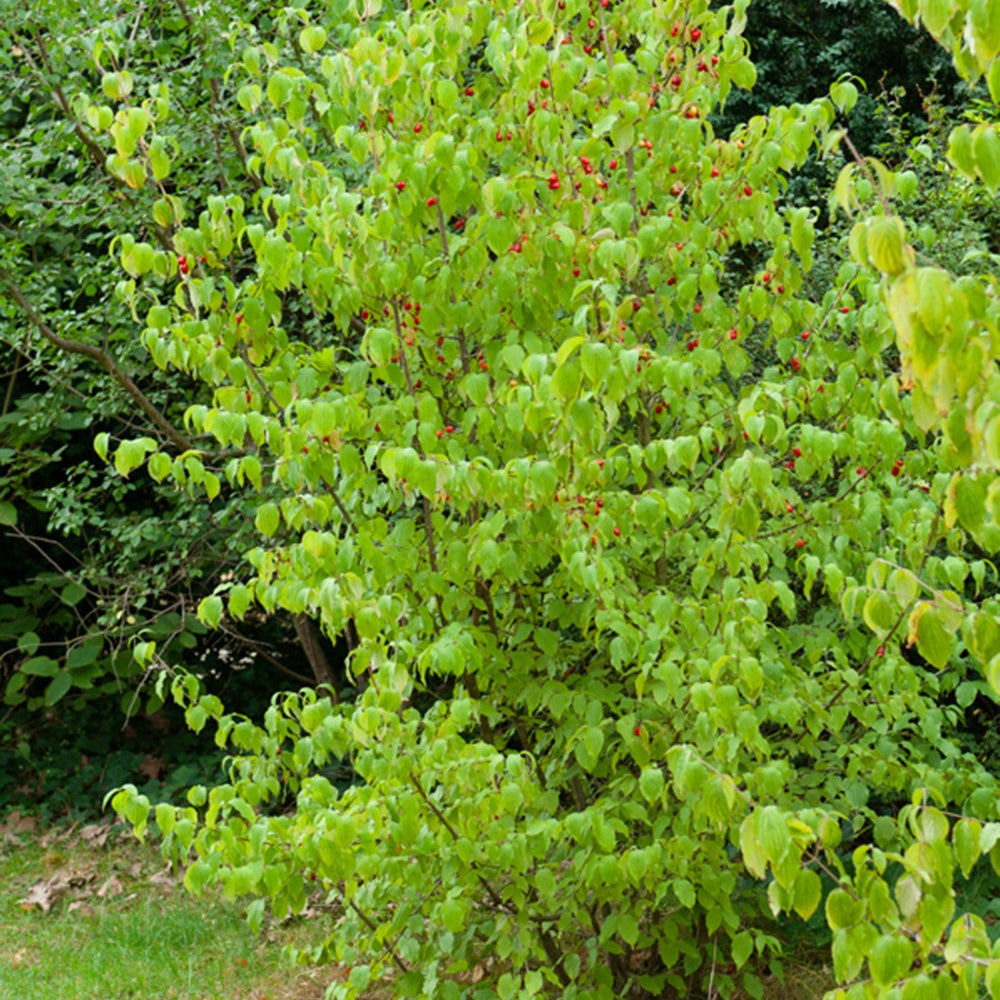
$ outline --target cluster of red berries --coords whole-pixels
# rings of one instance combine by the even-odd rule
[[[891,475],[894,477],[898,477],[902,473],[904,465],[904,458],[899,458],[894,464],[891,470]]]

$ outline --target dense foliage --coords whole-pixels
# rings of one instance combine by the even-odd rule
[[[277,696],[259,721],[230,711],[195,673],[168,674],[160,636],[143,634],[134,655],[231,754],[228,783],[191,789],[188,807],[156,806],[130,786],[113,803],[142,833],[153,815],[168,853],[197,851],[186,883],[259,896],[251,917],[299,911],[316,888],[342,904],[327,944],[308,957],[352,966],[333,996],[354,997],[382,978],[401,996],[599,997],[761,993],[761,973],[780,952],[786,913],[826,916],[837,977],[849,997],[1000,996],[1000,954],[979,914],[956,915],[956,880],[1000,865],[996,759],[969,746],[962,713],[995,713],[1000,659],[996,590],[998,430],[996,232],[978,229],[979,254],[961,259],[922,193],[946,172],[947,202],[1000,188],[1000,134],[987,120],[952,133],[949,167],[932,147],[897,163],[853,159],[838,177],[830,230],[789,196],[789,181],[806,162],[852,145],[838,123],[859,98],[852,82],[718,134],[710,123],[730,95],[756,82],[743,33],[748,4],[550,1],[396,5],[340,1],[231,22],[165,17],[160,47],[182,44],[199,69],[176,88],[163,60],[112,59],[106,33],[88,38],[100,80],[80,81],[74,121],[143,214],[113,237],[123,331],[137,330],[156,368],[136,369],[166,418],[142,437],[102,428],[96,447],[127,478],[143,466],[165,502],[187,511],[228,511],[221,535],[231,560],[200,608],[207,627],[283,612],[345,644],[351,680]],[[984,73],[993,102],[1000,98],[1000,48],[987,3],[935,3],[919,8],[967,78]],[[219,165],[218,183],[185,183],[199,156]],[[184,86],[203,93],[211,152],[189,104]]]

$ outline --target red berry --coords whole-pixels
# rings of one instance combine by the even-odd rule
[[[642,730],[641,726],[637,724],[634,728],[634,735],[638,737],[639,736],[641,736]]]
[[[790,365],[793,370],[797,372],[801,367],[801,363],[797,357],[793,357],[790,361]]]
[[[549,84],[548,80],[543,78],[540,82],[541,89],[549,89]]]
[[[474,88],[470,86],[465,88],[465,95],[469,97],[474,96]]]
[[[609,164],[609,170],[616,170],[618,166],[618,162],[617,159],[612,159]]]
[[[796,548],[803,548],[806,544],[805,540],[801,538],[797,538],[794,544]]]
[[[621,531],[619,527],[615,526],[613,529],[613,533],[616,537],[621,535]]]
[[[743,192],[747,197],[751,196],[753,192],[751,186],[747,185],[743,187]]]
[[[236,315],[235,320],[236,324],[241,324],[243,321],[243,315],[244,314],[240,313]]]
[[[699,345],[699,340],[696,338],[689,341],[686,346],[689,351],[694,351]]]
[[[418,134],[422,131],[423,125],[423,124],[418,122],[414,127],[414,132]]]
[[[810,331],[806,330],[808,331],[803,331],[800,336],[803,341],[808,340],[810,336]]]
[[[519,254],[522,250],[522,245],[520,242],[516,242],[510,247],[510,252]]]
[[[881,657],[885,655],[885,646],[879,646],[876,651],[876,656]]]
[[[762,276],[762,280],[765,284],[771,282],[771,275],[769,272],[765,272]]]
[[[702,34],[701,30],[697,28],[691,30],[690,37],[693,42],[697,42],[701,38]]]
[[[732,340],[737,340],[739,335],[737,329],[734,328],[729,330],[729,338]]]
[[[397,191],[402,192],[406,187],[406,181],[397,181],[395,184]]]
[[[453,433],[454,429],[453,425],[447,425],[445,428],[445,433],[449,434]]]
[[[436,436],[439,440],[443,435],[443,431],[439,428],[436,432]]]
[[[797,446],[792,449],[793,454],[796,458],[801,457],[802,453],[801,449]]]
[[[434,207],[437,203],[437,197],[432,196],[428,198],[426,203],[428,207]]]

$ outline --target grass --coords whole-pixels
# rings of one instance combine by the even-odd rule
[[[168,871],[156,849],[104,824],[39,830],[31,819],[12,813],[0,821],[0,1000],[321,1000],[340,971],[334,968],[302,970],[286,964],[281,946],[316,944],[324,934],[324,912],[267,927],[258,937],[244,923],[242,904],[213,894],[195,900],[183,889],[179,877]],[[786,960],[783,981],[765,979],[765,1000],[819,1000],[834,984],[825,962],[813,956],[801,963]],[[369,1000],[384,1000],[384,991],[370,994]],[[739,990],[733,1000],[750,1000]]]
[[[99,826],[38,832],[29,819],[12,814],[0,828],[0,1000],[232,1000],[320,1000],[337,970],[296,970],[285,963],[281,945],[316,943],[322,936],[323,915],[268,928],[258,937],[244,924],[241,904],[214,895],[195,900],[185,892],[177,877],[166,871],[157,850]]]

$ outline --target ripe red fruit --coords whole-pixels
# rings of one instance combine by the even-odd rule
[[[762,281],[766,284],[771,281],[771,275],[769,272],[765,272],[762,276]]]
[[[697,28],[693,28],[690,34],[691,39],[694,43],[701,39],[702,34],[701,30]]]
[[[243,315],[244,314],[240,313],[235,316],[235,321],[237,325],[241,324],[243,321]]]
[[[189,270],[186,256],[182,255],[177,258],[178,268],[179,272],[183,275],[188,273],[188,269]]]
[[[642,735],[642,729],[640,725],[636,725],[634,728],[634,735],[638,737]]]
[[[805,540],[801,538],[797,538],[794,544],[796,548],[803,548],[806,544]]]
[[[579,277],[580,273],[581,273],[579,268],[577,267],[572,268],[572,273],[574,277]]]
[[[845,306],[840,309],[841,314],[846,314],[850,312],[850,308],[849,306]]]
[[[470,86],[465,88],[465,95],[469,97],[474,96],[474,88]]]
[[[434,207],[437,203],[437,198],[433,196],[428,198],[426,203],[428,207]]]
[[[801,449],[797,446],[792,448],[792,453],[796,458],[801,457],[802,453]]]
[[[720,172],[718,167],[713,167],[711,171],[711,177],[716,178],[719,176]]]
[[[885,646],[879,646],[876,651],[876,656],[881,657],[885,655]]]
[[[616,170],[618,166],[618,162],[617,159],[612,159],[609,164],[609,170]]]
[[[801,363],[797,357],[793,357],[790,361],[790,365],[793,370],[797,372],[801,367]]]
[[[681,75],[675,74],[670,78],[670,83],[674,88],[679,88],[682,82]]]
[[[753,191],[749,185],[745,185],[743,189],[743,193],[748,197],[752,195]]]
[[[856,475],[863,477],[867,475],[867,471],[865,467],[861,466],[856,468]]]
[[[422,131],[423,125],[424,124],[417,122],[414,127],[414,132],[418,134]]]
[[[729,338],[732,340],[737,340],[739,335],[737,329],[734,328],[729,330]]]
[[[541,89],[549,89],[549,84],[548,80],[544,78],[540,80],[540,85]]]
[[[621,535],[621,531],[619,527],[615,526],[613,529],[613,533],[616,537]]]
[[[807,330],[802,332],[800,336],[803,341],[808,340],[810,336],[810,331]]]
[[[520,254],[522,251],[522,245],[520,242],[516,242],[510,247],[510,252]]]
[[[699,340],[696,338],[689,341],[686,346],[689,351],[694,351],[699,345]]]
[[[406,187],[406,181],[397,181],[395,184],[397,191],[402,192]]]
[[[453,433],[454,429],[453,425],[447,425],[445,428],[445,433],[449,434]]]
[[[439,440],[443,435],[443,431],[439,428],[436,432],[436,436]]]

